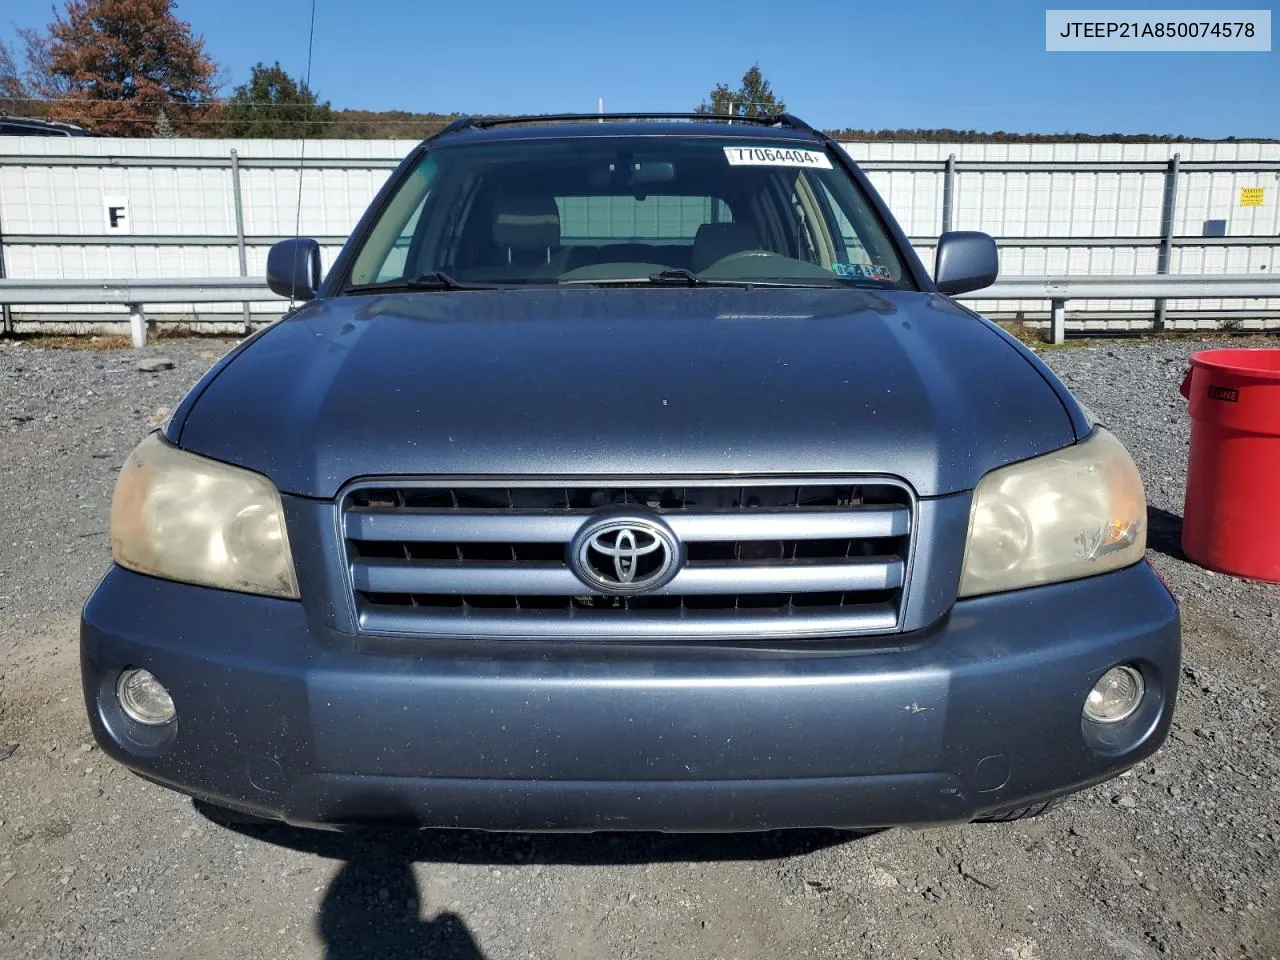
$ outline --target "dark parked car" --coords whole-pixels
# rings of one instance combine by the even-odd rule
[[[0,136],[51,136],[74,137],[97,137],[101,135],[89,129],[70,123],[33,118],[0,116]]]
[[[1143,485],[1127,452],[1023,345],[947,296],[991,284],[998,269],[994,241],[974,232],[941,236],[931,278],[864,175],[835,143],[789,115],[746,122],[671,117],[463,119],[415,149],[391,177],[322,282],[317,244],[293,238],[270,252],[270,287],[304,303],[223,358],[124,465],[112,507],[113,566],[83,610],[82,667],[88,713],[102,749],[146,778],[192,795],[218,814],[323,826],[376,821],[503,830],[743,830],[807,826],[860,827],[1027,816],[1063,795],[1114,776],[1157,750],[1169,727],[1179,672],[1178,608],[1146,560]]]

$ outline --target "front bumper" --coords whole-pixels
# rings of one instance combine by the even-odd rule
[[[1149,566],[1143,564],[1096,578],[959,602],[937,626],[869,649],[867,638],[793,651],[697,646],[556,647],[530,641],[445,650],[432,640],[383,648],[310,621],[302,604],[168,582],[113,568],[84,608],[81,637],[83,686],[93,731],[103,750],[144,777],[221,805],[306,826],[386,821],[499,830],[745,830],[822,826],[854,828],[966,820],[1103,781],[1153,753],[1168,733],[1179,674],[1180,641],[1177,605]],[[1149,691],[1140,709],[1125,722],[1104,728],[1081,720],[1083,698],[1102,673],[1119,662],[1139,665]],[[172,692],[178,719],[163,728],[144,728],[122,715],[112,693],[120,670],[131,665],[150,669]]]

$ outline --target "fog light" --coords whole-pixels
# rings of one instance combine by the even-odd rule
[[[176,711],[170,694],[154,675],[144,669],[130,669],[122,672],[117,682],[116,693],[121,707],[127,716],[140,723],[148,725],[162,725],[170,722],[176,717]]]
[[[1107,671],[1098,681],[1087,696],[1084,706],[1084,715],[1090,720],[1101,723],[1114,723],[1126,719],[1137,710],[1145,691],[1145,684],[1138,670],[1130,666],[1117,666]]]

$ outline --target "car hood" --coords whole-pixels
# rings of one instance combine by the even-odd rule
[[[887,474],[903,478],[923,497],[969,489],[991,468],[1071,444],[1076,438],[1064,403],[1036,365],[992,328],[936,294],[847,289],[557,288],[343,297],[313,303],[268,330],[199,386],[169,432],[185,449],[265,473],[285,492],[328,499],[353,478],[390,475],[609,476],[780,474]]]

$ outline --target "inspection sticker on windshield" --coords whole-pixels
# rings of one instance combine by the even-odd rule
[[[724,152],[730,165],[806,167],[815,168],[832,169],[831,161],[824,151],[798,148],[737,146],[725,146]]]
[[[858,279],[865,279],[883,282],[893,282],[893,274],[888,266],[878,263],[865,264],[848,262],[833,262],[830,269],[839,276]]]

